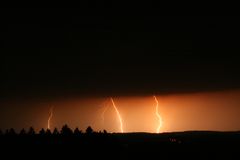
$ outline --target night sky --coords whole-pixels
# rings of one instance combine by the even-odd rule
[[[57,9],[49,8],[17,9],[1,9],[0,52],[0,72],[1,76],[0,83],[0,93],[1,101],[16,99],[42,98],[83,97],[140,96],[179,94],[186,94],[217,91],[238,90],[240,86],[239,40],[240,34],[239,17],[231,16],[162,16],[155,14],[153,9],[149,9],[147,14],[128,14],[118,15],[114,13],[114,9],[105,9],[103,5],[89,5],[80,9],[66,8]]]

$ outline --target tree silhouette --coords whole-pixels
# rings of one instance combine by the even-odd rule
[[[107,134],[107,132],[104,128],[103,133],[106,134]]]
[[[93,130],[89,125],[86,130],[87,135],[88,134],[92,134],[93,132]]]
[[[8,134],[12,136],[16,134],[15,130],[12,128],[11,128],[8,133]]]
[[[39,132],[40,135],[45,135],[46,133],[43,127]]]
[[[59,133],[58,129],[56,127],[53,132],[53,135],[58,135]]]
[[[26,135],[26,132],[24,128],[20,131],[20,135]]]
[[[28,133],[30,135],[35,135],[35,131],[33,127],[30,127]]]
[[[51,135],[52,134],[50,129],[47,129],[45,135]]]
[[[73,133],[71,129],[65,124],[62,128],[61,133],[63,135],[72,135]]]
[[[81,131],[80,131],[77,127],[74,131],[74,135],[79,135],[83,132]]]
[[[5,133],[5,135],[7,135],[12,136],[16,134],[16,133],[13,128],[9,128],[11,129],[7,129]]]

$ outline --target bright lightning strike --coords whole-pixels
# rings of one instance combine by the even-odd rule
[[[162,119],[160,115],[158,109],[159,111],[159,104],[158,100],[156,96],[153,96],[154,99],[156,103],[156,117],[157,115],[159,125],[158,126],[156,130],[157,133],[161,132],[160,131],[161,126],[162,128],[162,122],[163,124]]]
[[[121,116],[114,102],[113,98],[111,98],[111,101],[114,108],[117,114],[120,124],[120,129],[122,133],[124,132],[123,129],[123,125]]]
[[[53,114],[53,107],[54,109],[53,105],[50,109],[50,110],[49,114],[50,112],[48,119],[47,129],[49,129],[50,131],[51,126],[50,128],[51,122],[51,121]]]

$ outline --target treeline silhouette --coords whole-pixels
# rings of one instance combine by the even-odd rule
[[[73,130],[66,124],[59,130],[56,128],[54,128],[52,132],[50,129],[45,129],[43,128],[38,132],[37,133],[33,127],[31,127],[27,130],[24,129],[24,128],[18,133],[12,128],[4,130],[6,131],[4,133],[1,129],[0,132],[0,136],[3,135],[9,136],[20,135],[73,135],[90,134],[97,134],[95,133],[103,134],[107,134],[108,132],[106,130],[100,131],[97,132],[93,130],[91,126],[88,126],[84,132],[78,128],[78,127]]]
[[[4,131],[0,131],[0,149],[1,153],[16,153],[26,153],[30,152],[39,155],[43,155],[50,154],[55,156],[67,155],[67,160],[69,155],[78,155],[78,152],[85,156],[100,156],[100,158],[106,158],[107,155],[110,159],[114,158],[110,154],[115,154],[115,156],[124,158],[127,155],[134,155],[136,158],[141,158],[141,155],[154,156],[158,155],[163,158],[171,159],[182,158],[193,154],[203,158],[210,155],[214,156],[214,158],[224,156],[222,155],[227,155],[227,159],[231,159],[229,155],[238,155],[240,146],[240,132],[223,132],[201,131],[176,132],[168,133],[162,133],[158,134],[154,133],[109,133],[105,130],[96,132],[89,126],[83,131],[76,128],[73,130],[66,125],[65,125],[59,130],[56,128],[52,130],[46,129],[42,129],[37,133],[32,126],[28,130],[23,129],[18,133],[13,129],[8,129]],[[139,154],[139,157],[135,156]]]

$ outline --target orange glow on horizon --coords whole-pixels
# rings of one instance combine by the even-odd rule
[[[179,94],[159,95],[133,96],[118,96],[117,99],[109,97],[96,97],[90,98],[80,97],[65,99],[65,98],[49,100],[47,99],[40,100],[36,99],[29,101],[12,101],[1,103],[1,107],[6,107],[5,112],[0,113],[0,117],[6,121],[0,122],[3,130],[12,127],[19,131],[23,128],[29,128],[29,126],[33,126],[35,130],[41,130],[42,128],[54,130],[54,126],[60,130],[65,123],[71,128],[75,130],[76,126],[84,132],[87,127],[90,126],[96,131],[100,131],[104,129],[111,133],[122,132],[148,132],[152,133],[177,132],[192,130],[234,131],[240,131],[240,125],[239,121],[240,111],[240,90],[238,91],[227,91],[217,92],[197,93]],[[50,106],[49,104],[55,104]],[[10,111],[9,107],[12,107]]]
[[[123,129],[123,125],[121,116],[114,102],[113,98],[111,98],[111,101],[114,108],[117,114],[120,124],[120,129],[122,133],[124,132]]]

